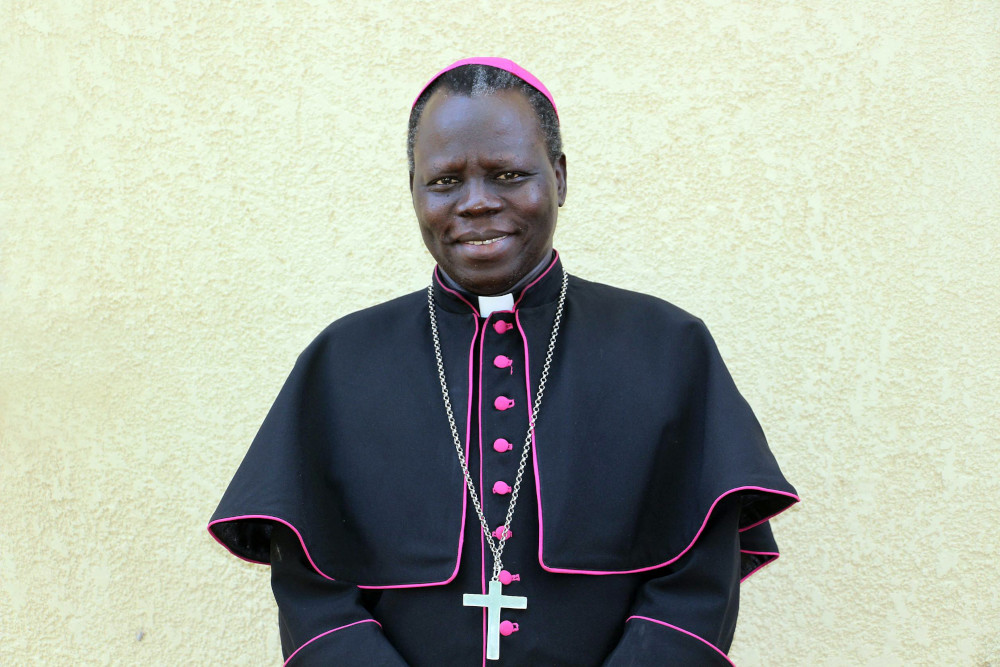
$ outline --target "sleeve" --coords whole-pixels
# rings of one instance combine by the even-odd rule
[[[738,611],[741,558],[739,529],[740,503],[735,497],[719,504],[702,533],[689,551],[661,575],[647,581],[639,590],[630,616],[626,620],[624,633],[618,644],[604,663],[605,667],[620,667],[650,665],[733,666],[726,654],[733,640]]]
[[[314,665],[337,665],[345,667],[406,667],[406,663],[382,632],[380,625],[363,605],[363,592],[353,585],[323,577],[312,568],[296,535],[287,526],[275,525],[271,537],[271,586],[279,611],[279,627],[283,656],[288,667],[306,667]]]

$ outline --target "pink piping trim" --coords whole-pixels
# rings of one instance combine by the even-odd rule
[[[313,642],[323,637],[332,633],[358,624],[371,622],[377,624],[381,629],[382,625],[373,619],[364,619],[359,621],[358,621],[329,630],[318,635],[305,642],[294,651],[283,664],[283,667],[287,665],[295,656],[301,650]]]
[[[286,520],[270,515],[250,514],[252,515],[242,515],[218,519],[209,523],[207,527],[213,538],[233,555],[245,561],[260,564],[270,565],[269,563],[248,558],[234,552],[214,533],[213,528],[216,524],[226,522],[242,520],[255,519],[271,520],[282,524],[288,527],[295,533],[310,564],[317,573],[329,580],[335,580],[323,572],[316,564],[312,558],[301,534],[297,528]]]
[[[523,288],[518,298],[513,307],[515,311],[527,292],[531,288],[544,278],[551,270],[555,266],[559,259],[558,251],[554,251],[554,256],[549,266],[533,281]]]
[[[444,291],[453,294],[475,313],[477,318],[479,317],[479,309],[474,306],[463,296],[451,288],[444,284],[444,282],[438,274],[438,267],[434,266],[434,278]],[[478,333],[479,324],[477,321],[476,325]],[[472,384],[470,383],[468,388],[472,389]],[[472,368],[470,365],[469,369],[471,373]],[[469,362],[471,365],[472,361],[470,358]]]
[[[792,498],[798,503],[801,499],[796,495],[788,492],[756,486],[744,486],[730,489],[719,496],[711,505],[700,528],[687,547],[675,556],[664,562],[646,567],[629,570],[619,570],[599,571],[549,567],[543,562],[542,545],[542,533],[541,497],[540,488],[538,488],[539,508],[539,563],[544,570],[555,573],[564,573],[594,575],[630,574],[648,571],[664,567],[678,560],[693,547],[704,530],[715,507],[723,498],[733,493],[750,490],[768,492]],[[758,525],[776,516],[789,508],[785,508],[752,525]],[[540,487],[540,481],[537,475],[537,462],[536,464],[536,487]],[[750,526],[741,530],[746,530],[754,526]]]
[[[777,560],[781,555],[777,552],[766,552],[745,550],[741,550],[741,553],[747,553],[745,554],[770,556],[770,557],[745,575],[740,580],[741,584],[758,571]]]
[[[643,616],[634,615],[625,620],[627,622],[633,619],[643,620],[655,623],[672,629],[689,636],[703,643],[715,651],[727,661],[731,665],[736,666],[724,652],[710,642],[699,636],[689,631],[668,623],[655,619]]]
[[[438,274],[438,267],[435,266],[433,274],[436,281],[442,289],[452,294],[471,308],[476,315],[477,319],[479,316],[479,312],[477,308],[456,291],[446,286]],[[477,331],[478,329],[478,320],[477,322]],[[470,366],[470,374],[471,372],[471,364]],[[471,380],[470,382],[470,390],[471,388]],[[470,365],[472,360],[470,358]]]
[[[540,486],[540,473],[537,458],[537,443],[534,430],[532,430],[532,462],[535,479],[538,520],[539,542],[538,554],[539,562],[544,569],[542,550],[543,538],[543,521],[542,502]],[[523,329],[519,317],[519,313],[515,310],[515,320],[522,339],[525,360],[524,365],[526,393],[526,407],[529,423],[533,404],[530,377],[530,353],[526,334]],[[515,305],[515,309],[528,291],[532,287],[548,274],[558,261],[559,257],[558,251],[554,251],[553,260],[543,273],[523,289]]]
[[[737,531],[741,533],[751,529],[764,523],[768,521],[780,512],[768,516],[750,525],[739,528]],[[796,498],[797,503],[798,501],[800,499],[792,494],[785,494]],[[777,493],[781,493],[776,491],[775,491]]]
[[[455,579],[458,571],[458,563],[455,569],[449,577],[445,580],[437,582],[432,582],[409,584],[379,585],[370,585],[356,584],[356,588],[363,589],[381,590],[390,589],[396,589],[419,588],[446,585]],[[460,546],[461,548],[461,539]]]

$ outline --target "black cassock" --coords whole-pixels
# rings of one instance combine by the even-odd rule
[[[527,597],[527,609],[503,611],[507,635],[500,638],[500,661],[485,662],[485,609],[463,606],[463,593],[485,593],[494,563],[468,495],[445,414],[423,290],[350,315],[331,324],[300,356],[210,522],[209,531],[233,553],[251,562],[270,563],[283,650],[289,665],[726,665],[737,618],[740,581],[779,555],[767,520],[797,501],[794,488],[783,478],[751,409],[739,394],[703,322],[660,299],[570,277],[563,320],[503,561],[513,579],[503,594]],[[458,427],[490,529],[503,525],[510,496],[492,492],[498,481],[513,486],[560,291],[562,268],[557,256],[541,276],[515,296],[515,309],[480,318],[475,302],[433,280],[448,387]]]

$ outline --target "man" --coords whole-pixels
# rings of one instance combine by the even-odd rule
[[[411,193],[423,240],[438,264],[430,288],[334,321],[301,355],[208,527],[216,538],[242,559],[271,564],[283,649],[289,665],[667,665],[724,665],[735,627],[740,580],[778,556],[767,520],[798,500],[792,487],[783,479],[750,409],[739,395],[702,321],[660,300],[567,276],[552,245],[558,211],[567,194],[567,173],[554,102],[540,81],[510,61],[498,59],[462,60],[436,75],[414,103],[410,125]]]

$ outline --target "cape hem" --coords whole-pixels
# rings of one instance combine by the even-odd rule
[[[716,652],[731,665],[735,665],[726,653],[707,640],[689,631],[672,624],[645,616],[636,615],[632,615],[625,621],[638,620],[642,620],[658,624],[681,633],[701,642]]]
[[[208,524],[207,529],[210,535],[229,552],[241,560],[255,564],[270,566],[270,562],[256,559],[242,553],[217,533],[215,528],[217,524],[248,520],[271,521],[283,524],[294,532],[300,543],[302,550],[314,571],[321,576],[332,581],[339,581],[322,571],[316,563],[306,545],[305,540],[301,533],[291,522],[275,516],[259,514],[249,514],[215,519]],[[388,589],[425,587],[447,585],[457,576],[460,562],[459,558],[451,575],[445,580],[426,582],[391,584],[367,584],[351,583],[361,589]]]
[[[758,564],[740,578],[740,584],[744,582],[751,576],[768,565],[777,560],[781,555],[777,552],[770,552],[754,551],[741,549],[741,554],[764,557]]]
[[[632,569],[620,570],[589,570],[585,569],[553,567],[545,564],[542,545],[540,541],[538,555],[539,563],[544,570],[553,573],[596,575],[633,574],[654,570],[670,565],[678,560],[688,552],[696,543],[707,525],[715,508],[722,499],[735,493],[747,491],[762,492],[782,496],[791,500],[785,506],[762,519],[750,525],[739,529],[740,533],[762,524],[785,511],[792,506],[800,501],[799,496],[790,492],[756,486],[743,486],[731,489],[719,495],[709,508],[699,529],[688,545],[676,555],[662,562],[652,565]]]

